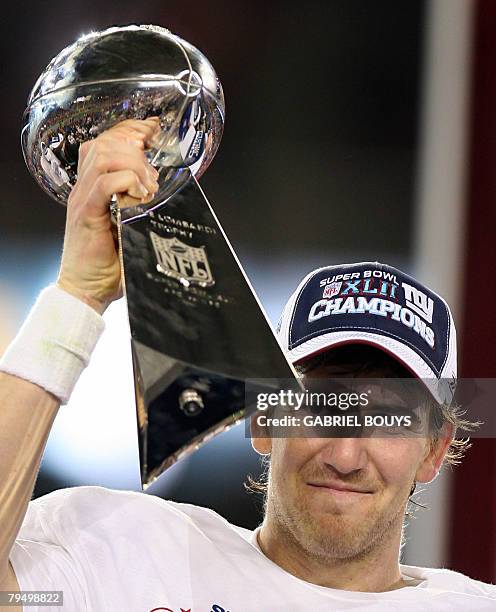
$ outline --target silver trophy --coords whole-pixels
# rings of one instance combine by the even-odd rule
[[[21,140],[27,166],[41,187],[58,202],[65,204],[76,180],[79,145],[122,120],[160,116],[161,131],[145,154],[159,173],[159,190],[152,201],[122,210],[113,205],[118,230],[132,343],[142,484],[145,488],[169,466],[219,432],[245,417],[252,410],[245,396],[246,379],[269,379],[282,382],[295,374],[285,358],[264,313],[214,213],[197,181],[214,157],[222,135],[224,119],[224,102],[221,84],[208,60],[198,49],[163,28],[146,24],[112,28],[84,36],[60,52],[48,65],[33,88],[25,112]],[[119,384],[112,378],[108,384]]]

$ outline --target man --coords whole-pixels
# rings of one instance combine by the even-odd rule
[[[112,193],[125,194],[128,203],[146,199],[157,190],[156,174],[144,157],[144,148],[158,126],[156,120],[125,121],[81,147],[77,183],[69,199],[64,250],[57,285],[45,290],[1,363],[0,492],[0,589],[63,591],[65,610],[98,612],[119,611],[263,612],[354,609],[495,610],[496,588],[454,572],[402,566],[398,562],[405,507],[415,483],[433,481],[453,441],[454,427],[442,405],[449,401],[456,372],[455,330],[449,309],[440,297],[399,271],[380,264],[358,264],[312,271],[300,285],[284,311],[278,335],[291,360],[300,364],[306,377],[403,376],[424,377],[429,398],[439,409],[440,418],[435,436],[270,438],[253,418],[253,447],[271,460],[264,522],[254,533],[232,525],[211,510],[136,493],[89,487],[61,490],[29,503],[41,455],[60,402],[66,402],[102,330],[101,312],[120,294],[120,269],[108,204]]]

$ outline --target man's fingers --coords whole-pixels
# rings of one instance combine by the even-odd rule
[[[118,147],[105,147],[100,143],[99,148],[94,150],[87,159],[88,162],[82,170],[80,178],[81,183],[90,187],[98,178],[102,174],[128,169],[132,170],[138,175],[141,182],[149,192],[156,192],[158,189],[158,173],[146,159],[144,155],[136,152],[135,148],[131,145],[123,144]]]
[[[128,120],[117,124],[108,130],[103,134],[110,135],[120,133],[118,134],[126,135],[126,133],[138,135],[145,139],[151,137],[154,133],[160,129],[160,123],[158,119],[156,120],[148,119],[146,120]]]
[[[158,173],[147,160],[143,150],[147,139],[152,137],[160,127],[159,118],[151,118],[147,120],[126,120],[105,131],[94,140],[81,144],[78,168],[78,180],[69,199],[69,208],[80,211],[88,219],[96,219],[109,214],[109,203],[113,193],[122,194],[120,205],[129,206],[150,200],[158,190]],[[85,197],[78,197],[82,194],[89,194]]]
[[[131,170],[123,170],[100,175],[96,180],[86,204],[89,217],[93,216],[108,215],[109,203],[113,194],[127,194],[136,200],[133,204],[140,202],[149,198],[151,194],[145,186],[140,181],[138,174]]]
[[[137,129],[130,127],[120,127],[112,128],[101,134],[98,138],[105,141],[118,139],[125,141],[137,141],[141,144],[146,141],[149,136],[154,134],[155,130],[151,128],[146,128],[144,129]]]
[[[160,123],[160,119],[157,115],[143,120],[133,119],[128,119],[118,123],[113,127],[126,127],[131,126],[129,127],[140,129],[144,126],[149,125],[157,125]]]
[[[136,147],[143,150],[145,146],[156,134],[160,129],[160,121],[158,117],[153,117],[145,120],[126,120],[115,125],[101,134],[95,139],[82,143],[79,148],[78,175],[79,175],[87,161],[87,157],[91,154],[96,146],[98,147],[100,143],[114,143],[118,140],[122,143]]]
[[[152,199],[153,195],[151,194],[147,197],[139,199],[129,195],[130,194],[117,194],[117,203],[120,208],[124,208],[136,206],[143,203],[146,203]]]

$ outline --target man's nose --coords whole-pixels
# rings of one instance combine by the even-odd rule
[[[363,438],[332,438],[326,442],[321,451],[321,459],[337,471],[343,474],[347,474],[365,467],[367,462],[367,457],[366,444]]]

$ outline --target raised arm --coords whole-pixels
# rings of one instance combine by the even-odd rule
[[[122,194],[121,206],[148,200],[158,189],[156,172],[143,155],[146,144],[158,127],[158,119],[152,118],[144,121],[132,120],[124,121],[80,147],[77,182],[69,197],[63,255],[57,284],[58,288],[34,308],[27,322],[0,362],[0,487],[0,590],[15,588],[15,577],[8,561],[9,554],[21,525],[32,493],[44,447],[61,402],[66,400],[70,390],[91,351],[91,337],[96,338],[99,318],[109,304],[121,295],[121,277],[115,230],[109,213],[109,201],[113,193]],[[84,327],[87,323],[90,328],[86,338]],[[53,347],[49,343],[55,335],[57,339]],[[71,300],[76,310],[76,315],[71,310]],[[66,379],[64,369],[66,362],[68,369]],[[58,371],[58,379],[54,379],[54,371]]]

